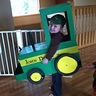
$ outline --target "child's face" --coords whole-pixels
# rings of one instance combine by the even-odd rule
[[[55,24],[51,22],[50,21],[49,27],[50,33],[58,33],[60,31],[61,27],[61,25],[59,24]]]

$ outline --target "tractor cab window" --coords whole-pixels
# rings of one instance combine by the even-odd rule
[[[64,17],[66,21],[59,21],[58,16],[57,19],[58,19],[57,22],[55,20],[54,22],[58,24],[59,23],[62,25],[62,22],[65,22],[65,24],[63,24],[65,26],[62,26],[63,28],[62,27],[60,31],[64,36],[64,38],[67,38],[63,41],[69,41],[70,39],[70,34],[68,25],[68,21],[66,12],[62,12],[58,13],[55,13],[47,15],[46,19],[47,17],[48,26],[49,28],[49,25],[53,22],[50,22],[54,20],[53,18],[52,20],[50,19],[57,15],[61,15],[64,16]],[[61,18],[61,20],[62,20],[62,19]],[[49,31],[50,33],[50,30]]]

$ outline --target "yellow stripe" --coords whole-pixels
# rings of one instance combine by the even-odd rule
[[[70,53],[77,53],[78,51],[78,46],[74,46],[74,47],[65,48],[57,51],[53,57],[53,58],[58,57],[56,56],[63,53],[67,53],[65,52]]]
[[[28,58],[21,60],[20,61],[21,66],[26,66],[30,64],[34,64],[38,62],[41,62],[43,57],[45,57],[45,54],[41,54],[43,55],[40,55]]]
[[[43,55],[40,55],[28,58],[21,60],[20,61],[21,66],[26,66],[30,64],[34,64],[42,61],[42,58],[44,58],[46,54],[41,54]],[[59,54],[66,53],[77,53],[78,51],[78,47],[76,46],[68,48],[66,48],[62,49],[57,51],[53,57],[54,58],[56,58]]]

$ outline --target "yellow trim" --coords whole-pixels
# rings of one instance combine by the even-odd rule
[[[38,62],[41,62],[43,57],[45,57],[45,54],[41,54],[43,55],[40,55],[28,58],[21,60],[20,61],[21,66],[26,66],[30,64],[34,64]]]
[[[46,54],[41,54],[43,55],[40,55],[28,58],[21,60],[20,61],[21,66],[26,66],[30,64],[34,64],[42,61],[42,58],[45,57]],[[69,53],[77,53],[78,51],[78,46],[73,46],[75,47],[66,48],[59,50],[57,50],[57,51],[52,58],[56,58],[59,54],[66,53],[66,52]]]
[[[66,52],[69,53],[77,53],[78,51],[78,46],[74,46],[74,47],[65,48],[57,51],[53,57],[54,58],[56,58],[59,54],[66,53]]]

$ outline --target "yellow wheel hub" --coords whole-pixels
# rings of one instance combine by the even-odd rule
[[[36,82],[40,80],[41,79],[41,75],[39,73],[35,72],[36,73],[33,73],[30,77],[32,80]]]
[[[76,60],[73,58],[66,56],[65,56],[61,58],[60,59],[58,62],[57,66],[60,71],[60,72],[68,74],[69,73],[71,73],[75,71],[78,65]]]

